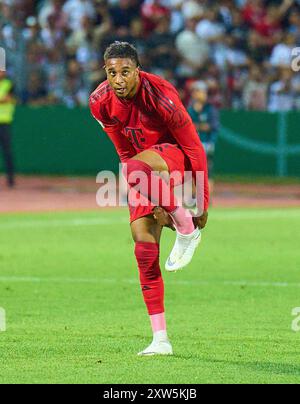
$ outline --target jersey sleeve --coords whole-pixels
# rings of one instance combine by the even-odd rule
[[[136,154],[135,150],[127,138],[121,134],[119,122],[115,119],[111,119],[108,115],[103,107],[99,106],[99,102],[93,103],[90,98],[90,109],[93,116],[98,122],[104,131],[112,141],[114,145],[118,155],[122,163],[125,163],[128,159],[132,158]]]
[[[158,107],[158,111],[165,125],[168,127],[169,131],[190,161],[194,180],[198,179],[196,183],[197,185],[197,194],[199,198],[197,202],[198,209],[203,210],[201,209],[207,210],[209,205],[209,196],[208,173],[207,160],[205,151],[191,118],[174,89],[174,92],[167,92],[164,94],[164,98],[172,107],[165,108],[166,103],[160,103]],[[201,179],[197,173],[203,173],[204,177],[202,182]]]

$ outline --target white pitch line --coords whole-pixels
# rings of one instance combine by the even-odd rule
[[[7,221],[4,223],[0,223],[0,229],[29,228],[42,228],[61,227],[65,226],[70,227],[107,225],[116,224],[129,225],[129,218],[124,216],[122,217],[100,218],[70,219],[52,220],[48,217],[44,219],[26,221],[21,219],[20,221]],[[210,221],[242,220],[265,219],[289,219],[300,218],[300,209],[271,210],[263,210],[253,211],[249,210],[241,211],[226,211],[220,212],[212,210],[209,217]],[[1,222],[1,215],[0,220]]]
[[[49,278],[35,277],[2,276],[0,277],[0,283],[8,282],[17,283],[47,283],[78,284],[83,283],[90,284],[117,283],[134,284],[138,285],[138,279],[130,278],[126,279],[108,278],[72,278],[66,277],[62,278],[58,277]],[[218,286],[259,287],[277,287],[282,288],[291,287],[300,288],[300,283],[285,282],[257,281],[248,281],[244,280],[230,281],[201,281],[174,279],[171,280],[166,278],[165,274],[165,281],[170,284],[176,284],[186,286],[208,286],[213,285]]]
[[[55,220],[48,219],[42,220],[23,221],[17,222],[13,221],[0,224],[0,229],[19,228],[33,228],[31,227],[41,228],[71,226],[71,227],[84,226],[106,225],[119,224],[129,224],[129,219],[124,217],[120,218],[104,218],[82,219],[77,219]]]
[[[225,219],[234,220],[238,220],[245,219],[243,220],[262,219],[289,219],[300,218],[300,209],[273,210],[271,209],[269,210],[260,210],[254,211],[248,210],[244,212],[240,211],[220,212],[216,212],[216,214],[212,211],[210,216],[213,221],[213,219],[220,220],[227,220]]]

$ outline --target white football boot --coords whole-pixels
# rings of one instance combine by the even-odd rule
[[[139,356],[145,356],[164,355],[172,355],[173,353],[172,346],[170,342],[168,341],[153,341],[146,349],[138,353]]]
[[[201,232],[198,227],[190,234],[186,235],[180,234],[177,230],[177,235],[175,243],[173,248],[166,262],[165,267],[166,271],[173,272],[182,269],[190,263],[192,259],[196,249],[201,241]]]
[[[145,349],[137,354],[140,356],[145,356],[164,355],[172,355],[173,351],[172,346],[169,340],[165,331],[159,331],[154,334],[154,335],[152,343]]]

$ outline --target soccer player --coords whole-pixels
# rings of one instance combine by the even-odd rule
[[[106,49],[104,57],[107,79],[90,95],[90,108],[93,116],[100,124],[113,143],[124,167],[123,172],[131,190],[138,186],[141,201],[146,198],[149,203],[132,204],[129,196],[130,219],[132,236],[135,243],[135,254],[139,270],[141,288],[150,319],[153,333],[152,343],[138,355],[169,355],[173,353],[171,344],[167,335],[164,304],[164,286],[159,263],[159,245],[163,225],[174,226],[177,233],[175,245],[165,265],[166,270],[175,271],[184,267],[190,262],[201,238],[201,229],[205,227],[208,215],[209,198],[206,155],[195,128],[174,87],[161,77],[141,71],[137,50],[131,44],[124,42],[115,42]],[[178,171],[183,175],[186,170],[191,171],[198,190],[198,194],[203,196],[203,206],[197,218],[179,204],[173,194],[173,187],[169,187],[163,174],[159,176],[153,174]],[[204,187],[197,180],[197,172],[204,173]],[[137,180],[136,173],[142,173],[147,181]],[[169,198],[161,197],[171,193]]]

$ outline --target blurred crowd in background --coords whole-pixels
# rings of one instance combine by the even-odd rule
[[[110,43],[116,40],[128,41],[135,44],[139,53],[143,69],[162,76],[174,84],[188,106],[192,91],[193,82],[201,80],[207,84],[210,103],[217,107],[240,109],[277,111],[300,110],[300,75],[291,69],[292,49],[300,45],[300,0],[92,0],[0,0],[0,46],[6,50],[7,70],[14,83],[16,95],[21,103],[35,105],[63,104],[70,107],[87,105],[90,92],[106,77],[103,68],[103,52]]]

